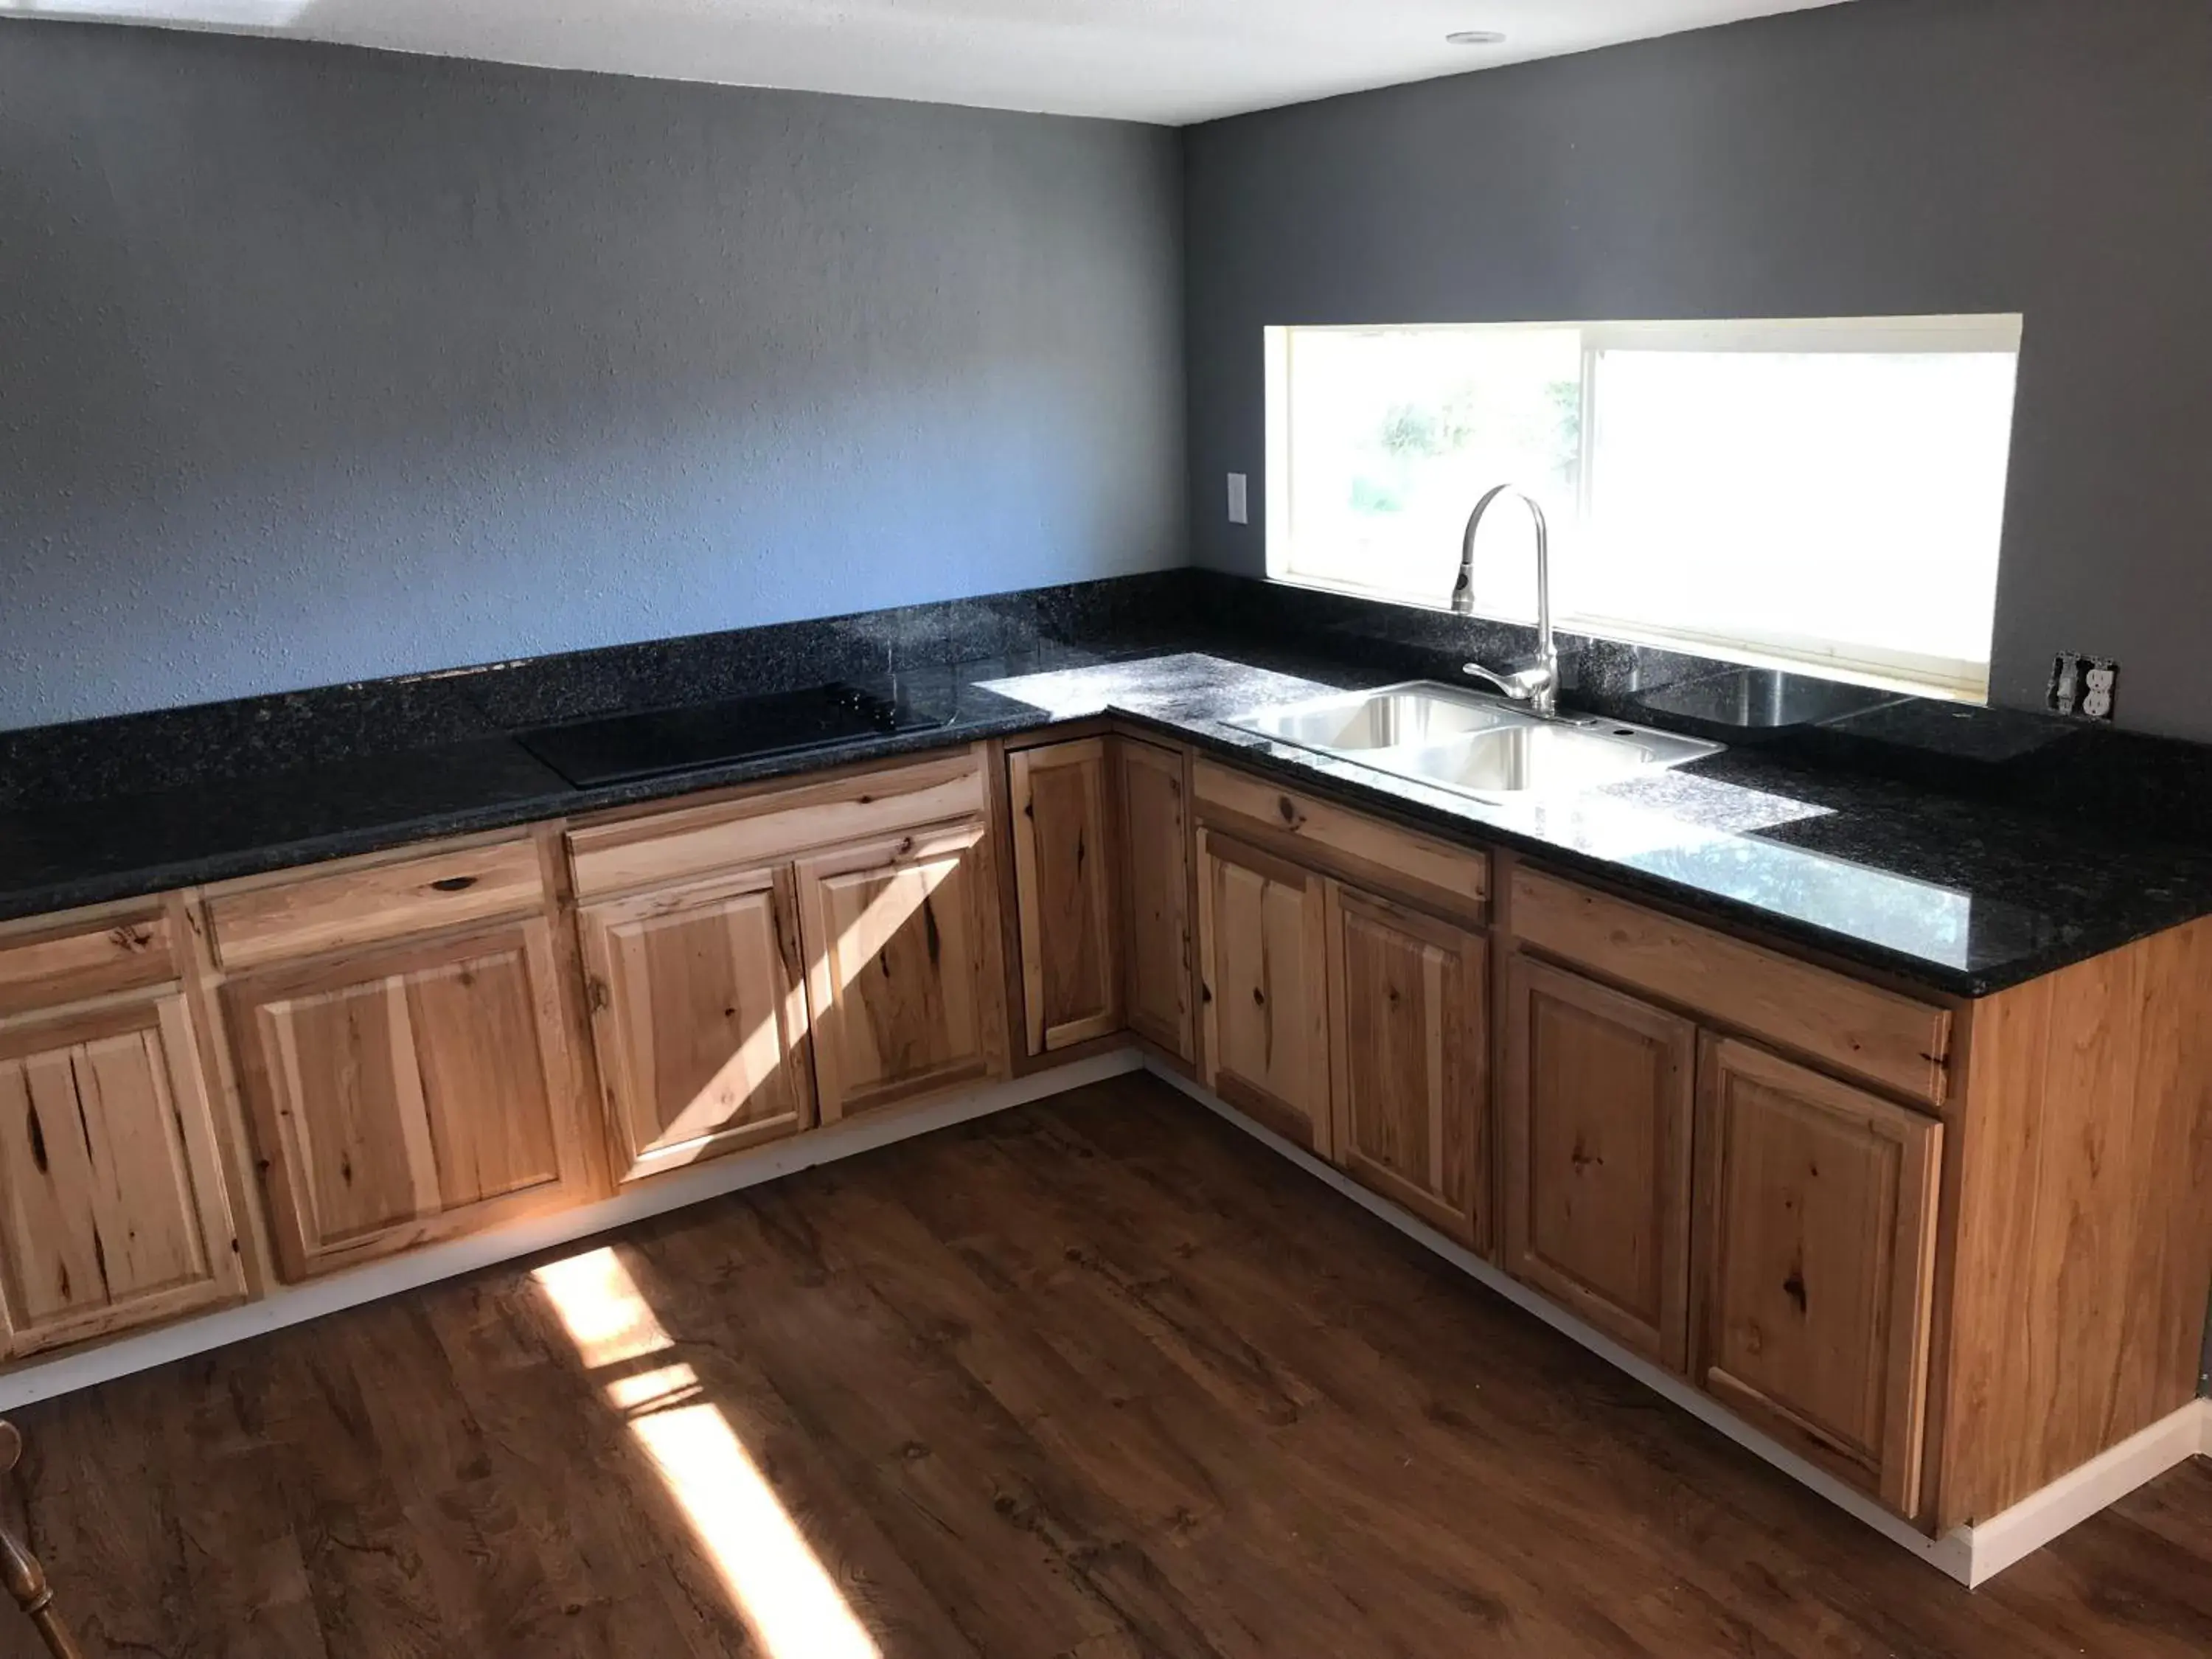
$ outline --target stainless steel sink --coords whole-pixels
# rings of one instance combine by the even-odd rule
[[[1448,688],[1414,684],[1282,707],[1238,718],[1229,723],[1287,744],[1336,754],[1432,745],[1518,724],[1529,717],[1508,705],[1451,693]]]
[[[1656,773],[1718,752],[1723,745],[1604,720],[1539,715],[1504,700],[1452,687],[1417,683],[1261,710],[1227,723],[1271,739],[1480,798],[1499,799],[1586,790]]]

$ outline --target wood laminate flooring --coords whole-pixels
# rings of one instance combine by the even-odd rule
[[[92,1655],[182,1656],[986,1656],[988,1659],[1725,1655],[2165,1657],[2212,1654],[2212,1468],[2197,1459],[1971,1595],[1156,1082],[1140,1076],[1100,1085],[644,1224],[534,1263],[495,1269],[21,1412],[30,1530]],[[0,1606],[0,1656],[30,1655],[22,1626]]]

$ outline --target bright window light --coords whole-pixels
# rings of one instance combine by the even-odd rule
[[[1277,579],[1441,606],[1454,584],[1466,516],[1484,489],[1511,481],[1541,501],[1553,526],[1555,617],[1576,631],[1880,682],[1957,698],[1985,698],[2021,319],[1997,316],[1790,321],[1274,329],[1268,331],[1268,563]],[[1474,568],[1477,611],[1512,620],[1533,619],[1536,600],[1528,529],[1515,514],[1486,526]]]

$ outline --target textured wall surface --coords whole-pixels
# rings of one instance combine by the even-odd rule
[[[530,70],[261,40],[0,20],[0,727],[1175,566],[1186,557],[1179,150],[1174,133],[1144,127]]]
[[[1851,5],[1218,123],[1187,132],[1194,547],[1200,562],[1253,574],[1264,569],[1264,526],[1232,529],[1222,512],[1224,473],[1251,472],[1256,520],[1264,467],[1262,328],[1267,325],[2021,311],[2026,320],[1993,670],[1996,702],[2039,705],[2053,651],[2079,648],[2120,659],[2123,721],[2150,731],[2212,738],[2212,5],[2175,0],[1860,0]]]

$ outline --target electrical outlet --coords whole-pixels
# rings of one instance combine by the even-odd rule
[[[2046,704],[2052,712],[2109,722],[2114,716],[2118,666],[2114,659],[2094,657],[2081,653],[2065,652],[2055,657]]]
[[[1229,521],[1233,525],[1243,526],[1249,524],[1248,474],[1233,472],[1227,475],[1227,500]]]
[[[2118,667],[2114,659],[2095,659],[2089,661],[2084,673],[2084,690],[2081,710],[2084,716],[2092,720],[2109,722],[2113,719]]]

